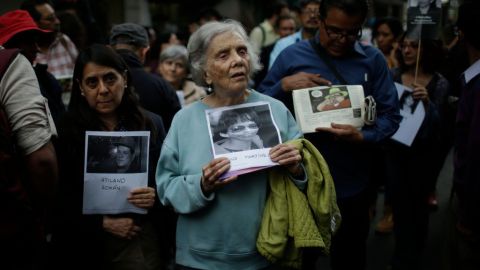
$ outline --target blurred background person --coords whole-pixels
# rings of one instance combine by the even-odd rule
[[[6,13],[0,16],[0,44],[7,48],[18,48],[20,51],[29,61],[33,65],[37,55],[38,49],[37,43],[39,39],[50,39],[55,33],[49,30],[39,29],[26,10],[16,10]],[[47,71],[47,66],[39,63],[34,66],[36,78],[37,77],[41,93],[48,101],[49,110],[55,123],[58,124],[60,117],[65,111],[65,107],[62,100],[62,87],[51,73]]]
[[[398,62],[396,58],[396,51],[398,47],[398,41],[403,33],[403,28],[402,24],[398,19],[391,17],[387,17],[383,18],[376,20],[373,26],[372,32],[372,36],[374,44],[380,49],[384,56],[387,62],[389,68],[398,67]]]
[[[307,39],[313,38],[318,29],[320,21],[320,0],[302,0],[299,4],[301,12],[300,15],[300,29],[293,34],[279,39],[272,50],[269,59],[268,66],[268,70],[269,70],[280,53],[287,47],[293,44],[302,40]]]
[[[54,40],[48,40],[39,42],[40,52],[34,62],[48,65],[48,71],[54,75],[57,79],[72,76],[76,58],[78,55],[78,51],[75,45],[68,36],[60,32],[60,22],[50,1],[46,0],[27,0],[22,2],[21,7],[22,10],[26,10],[35,21],[39,28],[46,30],[49,30],[55,33]]]
[[[176,89],[180,102],[184,106],[200,99],[207,95],[205,89],[197,85],[190,79],[190,71],[188,59],[188,52],[185,46],[181,45],[173,45],[163,51],[160,56],[160,63],[157,72]]]
[[[391,182],[393,216],[394,220],[395,245],[392,261],[392,269],[419,269],[428,233],[429,211],[428,198],[439,175],[438,158],[443,163],[445,156],[441,155],[443,142],[442,126],[444,122],[444,109],[447,103],[447,95],[449,91],[449,83],[441,74],[436,71],[445,55],[443,45],[440,40],[429,40],[425,39],[421,41],[422,47],[418,50],[419,42],[418,38],[405,35],[399,41],[399,68],[393,70],[393,79],[397,82],[413,89],[412,98],[417,103],[422,102],[426,110],[425,117],[413,143],[410,147],[391,141],[387,149],[387,172]],[[416,74],[417,53],[421,53]]]
[[[144,68],[144,64],[149,47],[149,42],[148,35],[143,26],[132,23],[125,23],[112,26],[110,37],[110,44],[124,60],[130,69],[132,79],[131,83],[138,95],[140,103],[142,107],[162,117],[165,127],[167,131],[176,112],[181,108],[180,103],[175,93],[175,91],[169,83],[162,78],[146,72]]]
[[[272,51],[276,45],[278,41],[272,44],[262,48],[259,56],[261,64],[262,64],[262,68],[259,72],[254,75],[254,89],[259,85],[266,75],[268,71],[268,65],[270,61],[270,55]],[[294,33],[296,29],[296,25],[295,21],[293,17],[289,15],[281,15],[277,20],[275,25],[275,29],[281,41],[281,39]]]
[[[273,43],[278,40],[279,37],[274,27],[278,18],[283,15],[289,15],[289,8],[285,1],[277,0],[272,4],[268,3],[266,6],[265,17],[264,21],[255,27],[251,30],[249,38],[252,43],[255,54],[259,54],[262,48],[272,44]]]

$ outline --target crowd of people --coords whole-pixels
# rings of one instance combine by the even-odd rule
[[[1,269],[170,269],[185,270],[208,269],[316,269],[319,258],[328,256],[332,270],[367,269],[367,238],[374,215],[378,189],[382,186],[385,192],[384,212],[375,228],[378,233],[393,233],[395,240],[390,270],[420,270],[428,232],[429,214],[436,206],[436,182],[448,153],[454,148],[454,168],[450,223],[445,251],[445,269],[480,269],[480,249],[478,243],[480,231],[480,170],[474,165],[479,164],[480,136],[480,39],[478,35],[480,4],[468,0],[459,7],[456,40],[447,47],[441,36],[421,35],[422,27],[409,28],[407,23],[393,17],[377,18],[372,26],[372,41],[361,40],[370,7],[367,0],[301,0],[295,8],[279,0],[267,8],[264,20],[249,31],[239,21],[224,18],[213,9],[204,9],[187,37],[173,31],[164,31],[160,36],[151,28],[129,22],[114,25],[104,42],[91,42],[62,32],[63,21],[82,25],[79,14],[57,12],[49,0],[24,0],[18,8],[0,15],[0,208],[5,217],[0,220]],[[376,111],[372,121],[360,128],[335,122],[328,127],[317,127],[313,133],[302,133],[295,121],[292,92],[298,89],[335,85],[362,85],[365,97],[374,100]],[[141,211],[93,214],[85,212],[87,173],[138,174],[146,167],[145,186],[135,186],[122,195],[112,193]],[[266,148],[269,159],[278,166],[251,169],[241,174],[231,174],[232,155]],[[134,131],[150,133],[144,154],[133,137],[114,137],[105,146],[100,139],[95,145],[103,155],[99,160],[88,156],[88,132],[125,133]],[[408,112],[412,114],[420,107],[424,108],[425,115],[411,146],[392,139]],[[351,107],[353,102],[344,87],[331,87],[316,110],[322,112]],[[440,10],[439,1],[419,1],[415,7],[424,15],[430,9]],[[268,129],[251,103],[267,105]],[[412,89],[399,96],[396,83]],[[215,117],[207,115],[208,110],[225,109]],[[76,29],[86,35],[89,28],[84,25]]]

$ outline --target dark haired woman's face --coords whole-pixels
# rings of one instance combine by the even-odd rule
[[[133,160],[133,155],[132,150],[128,147],[121,145],[117,146],[116,161],[117,167],[122,168],[128,168]]]
[[[378,33],[375,39],[378,47],[384,54],[388,54],[392,48],[395,41],[394,35],[393,34],[390,28],[387,24],[382,24],[378,27],[377,32]]]
[[[415,65],[417,59],[418,47],[418,41],[413,39],[405,38],[401,44],[400,45],[401,52],[403,57],[404,63],[407,66],[411,66]]]
[[[85,65],[82,79],[80,83],[81,94],[84,96],[89,106],[99,114],[102,115],[107,115],[115,113],[116,108],[120,105],[123,97],[126,85],[126,81],[123,75],[111,67],[101,66],[91,62],[90,62]]]

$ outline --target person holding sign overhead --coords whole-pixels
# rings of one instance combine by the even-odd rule
[[[393,76],[395,81],[408,87],[412,88],[413,92],[404,92],[400,99],[400,105],[404,116],[411,117],[421,102],[425,108],[425,117],[411,147],[392,141],[387,148],[387,173],[391,187],[391,197],[394,220],[395,247],[392,262],[393,269],[419,269],[422,253],[428,233],[429,208],[428,201],[429,194],[434,191],[437,179],[449,149],[443,149],[444,139],[442,132],[445,119],[444,115],[447,104],[447,95],[449,91],[449,83],[436,69],[440,64],[444,55],[442,43],[438,40],[423,39],[419,48],[419,40],[410,37],[408,33],[399,40],[400,52],[398,56],[400,67],[392,70]],[[418,53],[420,53],[419,62],[417,63]]]
[[[72,95],[68,110],[59,127],[59,140],[57,145],[60,173],[57,219],[52,237],[58,268],[68,268],[74,261],[77,267],[83,269],[120,269],[164,269],[168,254],[162,247],[173,232],[159,226],[169,223],[164,210],[156,203],[154,174],[161,144],[165,135],[163,124],[160,117],[141,108],[133,91],[129,69],[121,57],[112,49],[103,45],[93,45],[79,54],[74,68]],[[82,214],[82,202],[84,190],[84,166],[86,131],[150,131],[149,186],[136,188],[130,191],[129,196],[123,199],[138,207],[149,210],[147,215],[128,213],[114,215],[100,214]],[[132,138],[124,137],[115,141],[117,154],[115,160],[117,167],[116,175],[108,176],[109,181],[121,181],[118,170],[127,172],[134,157]],[[164,239],[159,237],[160,230],[167,234]]]
[[[212,93],[177,113],[163,145],[156,176],[158,196],[164,205],[172,206],[179,215],[176,240],[176,269],[269,269],[271,263],[257,251],[256,242],[267,197],[268,170],[261,170],[224,179],[220,177],[230,169],[230,160],[225,157],[213,159],[206,111],[214,108],[258,102],[269,103],[272,115],[280,133],[282,141],[292,140],[302,136],[291,114],[281,102],[247,88],[249,79],[255,71],[259,70],[258,56],[254,52],[244,28],[236,21],[228,20],[224,22],[210,22],[199,28],[190,38],[188,45],[189,57],[193,78],[197,85],[206,86],[212,89]],[[282,143],[272,147],[269,154],[271,160],[278,163],[298,188],[303,189],[307,183],[299,150],[289,143]],[[234,126],[230,126],[230,132],[245,130],[258,131],[250,117],[244,116],[250,120],[244,121],[233,130]]]

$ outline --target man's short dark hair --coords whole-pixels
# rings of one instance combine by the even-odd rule
[[[321,1],[319,0],[301,0],[299,3],[299,5],[300,9],[304,9],[307,5],[312,4],[316,4],[320,5]]]
[[[476,50],[480,50],[480,35],[478,34],[478,30],[480,27],[480,20],[477,18],[480,13],[480,3],[473,1],[467,1],[459,7],[459,10],[457,24],[458,29],[462,31],[464,35],[465,41],[472,45]]]
[[[328,11],[332,8],[336,8],[341,10],[350,16],[361,16],[364,20],[367,16],[368,12],[368,5],[367,0],[322,0],[320,6],[320,17],[324,20],[327,16]]]
[[[41,14],[37,11],[36,6],[46,4],[48,4],[53,7],[53,5],[51,1],[47,0],[26,0],[22,2],[20,6],[20,9],[27,11],[30,15],[35,21],[39,21],[41,18]]]

